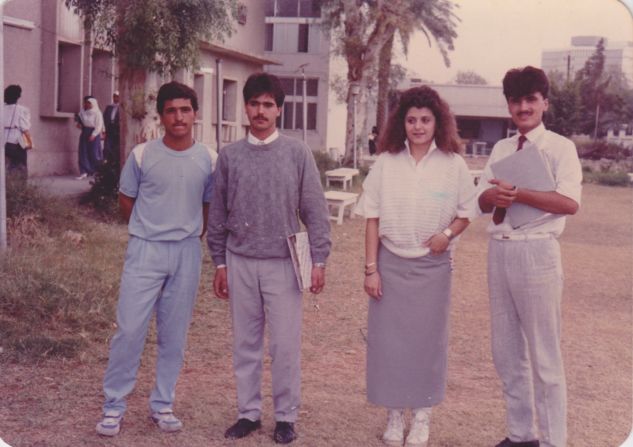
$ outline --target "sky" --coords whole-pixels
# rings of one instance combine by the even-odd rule
[[[528,65],[540,66],[542,50],[570,47],[571,36],[584,35],[596,35],[605,37],[611,42],[633,41],[633,0],[453,0],[459,6],[454,11],[460,19],[456,29],[458,36],[454,41],[455,50],[449,53],[451,63],[450,68],[445,67],[441,54],[433,42],[430,48],[425,36],[418,32],[410,41],[408,56],[396,55],[397,62],[406,67],[412,77],[419,77],[429,82],[440,83],[450,82],[459,70],[472,70],[485,78],[490,85],[500,85],[505,72],[510,68]],[[344,136],[345,108],[330,97],[329,122],[327,147],[344,147]],[[332,69],[342,74],[346,72],[345,63],[333,60]]]

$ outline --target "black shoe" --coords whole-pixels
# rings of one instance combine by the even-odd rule
[[[540,444],[538,440],[537,440],[518,442],[511,441],[509,438],[505,438],[505,439],[495,446],[498,447],[539,447]]]
[[[286,444],[290,443],[296,439],[297,435],[294,429],[294,423],[288,422],[277,422],[275,427],[274,432],[273,438],[276,443],[282,444]]]
[[[252,421],[248,419],[244,418],[240,418],[237,422],[226,430],[224,437],[228,439],[238,439],[243,438],[247,436],[254,431],[261,428],[261,420]]]

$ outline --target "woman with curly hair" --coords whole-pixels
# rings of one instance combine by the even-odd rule
[[[451,277],[451,250],[457,237],[477,214],[474,184],[465,162],[459,154],[461,147],[454,118],[447,105],[432,88],[421,86],[403,92],[379,140],[378,157],[363,185],[363,193],[355,212],[366,217],[365,253],[366,257],[364,289],[369,295],[367,350],[367,395],[370,402],[388,408],[388,424],[382,438],[385,444],[393,446],[421,447],[427,445],[431,407],[440,403],[444,399],[446,384],[448,330]],[[412,409],[412,423],[405,442],[404,409]]]

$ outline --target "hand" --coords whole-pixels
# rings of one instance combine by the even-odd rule
[[[381,280],[380,275],[377,271],[369,276],[365,275],[364,285],[364,289],[368,295],[374,298],[379,300],[382,296]]]
[[[89,141],[91,142],[95,141],[96,137],[97,136],[92,135],[89,137]]]
[[[229,297],[228,285],[227,272],[227,268],[217,268],[215,274],[213,284],[214,292],[217,297],[221,299],[228,299]]]
[[[507,208],[511,206],[515,199],[517,194],[517,188],[504,180],[492,179],[488,182],[497,187],[492,189],[492,202],[495,207],[502,208]]]
[[[323,290],[325,283],[325,267],[313,266],[311,273],[311,283],[310,292],[314,294],[319,294]]]
[[[438,255],[446,251],[450,241],[448,237],[443,233],[437,233],[427,240],[423,245],[426,247],[428,247],[433,255]]]

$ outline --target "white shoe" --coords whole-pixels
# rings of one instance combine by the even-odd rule
[[[181,430],[183,426],[182,422],[174,415],[172,409],[164,409],[157,412],[154,412],[151,416],[152,419],[161,430],[165,432],[176,432]]]
[[[120,431],[122,418],[122,414],[115,410],[108,410],[104,415],[103,420],[99,422],[96,426],[96,430],[98,434],[105,436],[116,436]]]
[[[389,410],[387,427],[382,437],[383,444],[393,447],[400,447],[403,445],[404,437],[404,425],[403,410]]]
[[[87,178],[88,176],[87,172],[82,174],[79,176],[75,178],[78,180],[82,180]]]
[[[431,408],[422,408],[414,411],[411,427],[406,440],[405,447],[426,447],[429,437],[429,429]]]

